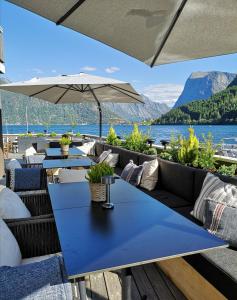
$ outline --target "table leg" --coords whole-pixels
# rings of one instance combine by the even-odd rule
[[[86,289],[85,278],[84,277],[76,279],[77,283],[78,283],[78,287],[80,295],[80,300],[87,300]]]
[[[127,268],[123,271],[122,282],[122,300],[132,300],[131,290],[132,278],[131,268]]]

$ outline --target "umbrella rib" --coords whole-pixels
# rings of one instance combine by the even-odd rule
[[[48,87],[36,93],[29,95],[29,97],[33,97],[41,93],[46,91],[55,87],[57,87],[57,85],[53,85],[53,86]]]
[[[175,14],[174,18],[173,18],[169,27],[168,28],[167,32],[166,32],[164,37],[150,65],[150,67],[153,67],[157,59],[164,47],[175,25],[186,4],[188,0],[183,0],[180,5],[178,9]]]
[[[126,89],[116,86],[112,85],[108,85],[111,87],[116,87],[116,88],[124,91],[132,94],[137,96],[141,96],[137,93],[135,93]]]
[[[128,94],[123,91],[119,90],[118,88],[114,86],[109,86],[113,89],[114,89],[119,92],[123,94],[136,100],[136,101],[141,103],[144,104],[144,102],[131,95]]]
[[[86,89],[83,90],[86,92],[90,92],[88,91],[94,90],[92,91],[106,87],[110,86],[108,85],[110,84],[106,84],[98,87],[93,88],[92,89],[90,85],[90,88],[88,84],[86,88]]]
[[[62,94],[55,103],[56,104],[60,103],[59,102],[65,95],[70,89],[71,86],[69,86]]]
[[[61,17],[60,17],[56,23],[56,25],[60,25],[62,23],[76,10],[86,1],[84,0],[79,0],[77,3],[72,6],[70,10],[69,10]]]

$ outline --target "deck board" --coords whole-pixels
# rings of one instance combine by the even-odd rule
[[[157,265],[153,264],[149,264],[132,268],[132,299],[135,300],[184,300],[186,299],[182,293],[178,289],[171,281],[161,270]],[[86,281],[87,297],[88,300],[121,300],[121,296],[122,288],[121,284],[122,280],[122,271],[112,272],[96,273],[86,277]]]

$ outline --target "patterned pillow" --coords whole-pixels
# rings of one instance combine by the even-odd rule
[[[109,150],[105,151],[103,151],[99,157],[98,156],[97,163],[101,163],[105,161],[105,160],[112,151],[110,148]]]
[[[194,217],[203,223],[205,222],[205,202],[208,200],[212,200],[218,202],[224,203],[230,206],[237,207],[237,187],[233,185],[229,184],[226,183],[222,181],[216,176],[210,173],[207,173],[207,174],[203,183],[203,185],[200,194],[195,203],[193,211],[191,213]]]
[[[104,161],[105,162],[110,166],[112,167],[116,167],[117,164],[119,159],[119,154],[114,153],[110,153],[106,158]]]
[[[140,183],[142,175],[144,169],[144,165],[137,166],[136,163],[135,165],[131,159],[130,161],[125,167],[121,174],[121,178],[135,186],[138,186]]]
[[[140,186],[148,190],[148,191],[152,191],[155,187],[157,183],[158,179],[158,161],[159,160],[155,159],[151,161],[146,161],[143,163],[144,167],[144,169],[141,180]]]
[[[237,207],[231,207],[223,203],[207,200],[206,202],[205,215],[205,221],[204,226],[209,232],[226,241],[233,247],[237,248]]]

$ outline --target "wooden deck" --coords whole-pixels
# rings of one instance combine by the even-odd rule
[[[132,300],[139,300],[182,300],[186,299],[184,296],[177,288],[164,274],[155,264],[148,264],[146,265],[132,268]],[[121,272],[105,272],[91,275],[86,277],[87,295],[88,300],[121,300]]]

